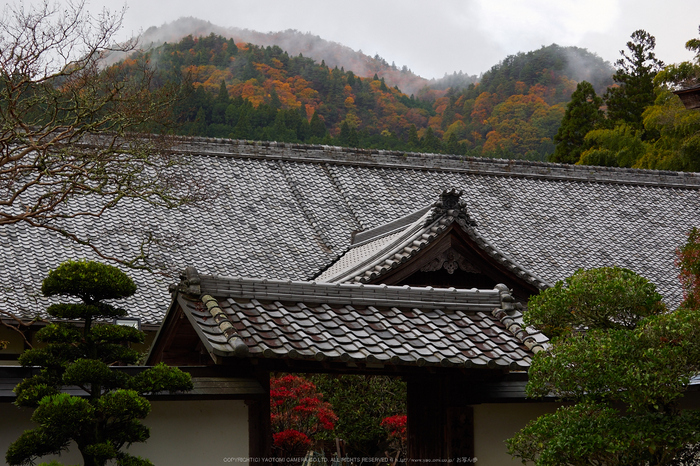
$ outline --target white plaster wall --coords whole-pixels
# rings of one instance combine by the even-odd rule
[[[33,410],[25,408],[20,408],[11,403],[4,402],[0,404],[0,451],[1,457],[0,464],[6,465],[5,454],[10,444],[14,442],[25,430],[33,429],[36,425],[29,420]],[[55,458],[67,466],[81,464],[81,457],[75,448],[75,453],[63,455],[60,457],[46,457],[38,462],[40,462]]]
[[[475,452],[476,466],[514,466],[521,463],[506,453],[505,440],[511,437],[530,421],[545,413],[553,412],[561,405],[557,403],[501,403],[497,404],[483,404],[474,406]]]
[[[134,444],[128,451],[132,454],[148,458],[157,466],[203,466],[232,464],[236,465],[247,464],[240,462],[237,458],[246,458],[248,454],[248,409],[243,400],[219,400],[215,401],[152,401],[152,411],[144,422],[151,430],[151,438],[144,444]],[[0,403],[0,451],[2,455],[2,464],[6,464],[4,458],[7,448],[25,430],[35,426],[30,420],[31,410],[18,408],[10,403]],[[65,465],[82,465],[82,458],[74,447],[71,452],[57,459]],[[44,457],[39,461],[48,461],[50,457]]]

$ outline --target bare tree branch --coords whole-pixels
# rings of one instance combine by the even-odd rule
[[[46,1],[38,7],[18,5],[5,7],[0,18],[0,226],[21,223],[49,230],[93,249],[98,256],[132,267],[150,268],[143,252],[132,258],[117,257],[105,253],[89,239],[71,230],[69,220],[81,217],[99,217],[128,198],[171,209],[203,198],[203,188],[183,179],[183,158],[171,155],[169,137],[144,135],[167,118],[175,90],[166,86],[152,89],[153,72],[146,61],[132,59],[104,68],[101,64],[106,54],[116,51],[128,52],[134,49],[136,41],[114,44],[115,35],[121,27],[124,11],[115,13],[105,10],[95,18],[86,12],[84,1],[70,2],[59,7]],[[154,239],[145,237],[144,244]]]

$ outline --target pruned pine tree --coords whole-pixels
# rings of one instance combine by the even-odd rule
[[[5,460],[11,465],[31,465],[39,457],[64,452],[73,441],[83,457],[85,466],[124,465],[151,465],[151,461],[130,455],[124,448],[134,443],[147,441],[150,430],[140,422],[150,411],[150,402],[142,395],[149,393],[184,391],[192,388],[190,376],[176,368],[159,365],[132,376],[110,367],[116,365],[134,365],[140,354],[127,343],[143,343],[145,334],[135,328],[108,323],[114,318],[126,315],[126,311],[106,302],[130,296],[137,290],[134,282],[116,267],[89,261],[68,261],[49,273],[42,285],[42,293],[47,296],[61,295],[73,298],[71,302],[50,305],[47,312],[57,320],[38,331],[36,338],[46,346],[26,351],[18,359],[23,366],[41,367],[40,373],[19,383],[15,389],[17,405],[34,408],[32,419],[38,426],[22,434],[8,449]],[[77,397],[61,390],[68,386],[78,386],[86,395]]]

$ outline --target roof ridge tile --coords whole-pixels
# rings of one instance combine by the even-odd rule
[[[270,160],[290,160],[300,163],[323,163],[386,167],[394,167],[439,170],[511,177],[525,177],[621,184],[671,186],[700,189],[700,174],[695,173],[659,170],[648,170],[618,167],[585,166],[536,161],[459,156],[455,155],[392,151],[388,150],[345,148],[331,146],[282,143],[182,136],[174,138],[173,151],[193,155],[250,158],[258,158]]]

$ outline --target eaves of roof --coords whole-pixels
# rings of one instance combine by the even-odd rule
[[[500,285],[494,290],[464,290],[353,284],[335,284],[215,277],[202,275],[195,291],[190,283],[181,282],[176,301],[215,362],[222,363],[228,359],[255,358],[259,360],[299,360],[342,365],[346,367],[370,366],[469,368],[484,368],[523,371],[529,367],[533,354],[543,349],[548,342],[542,334],[523,328],[519,304],[515,303],[507,287]]]

